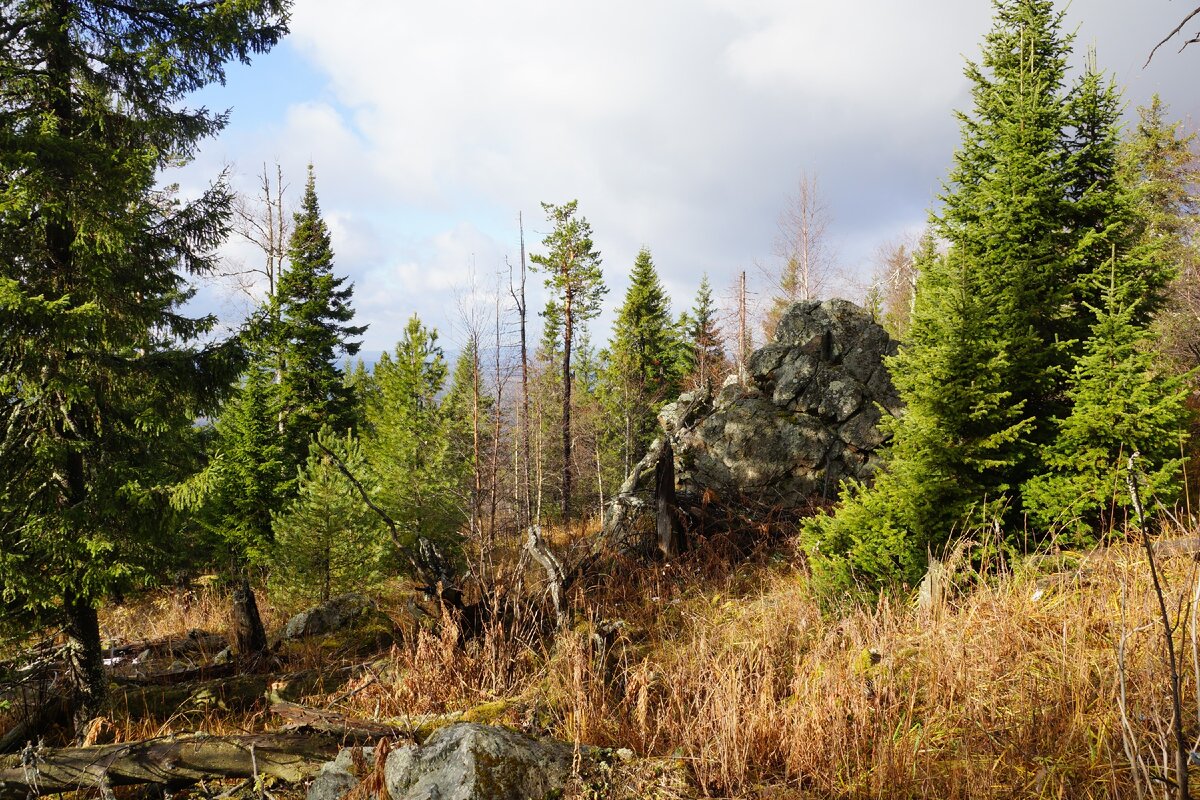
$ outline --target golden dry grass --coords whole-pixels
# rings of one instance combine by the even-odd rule
[[[494,626],[464,647],[452,626],[407,637],[349,686],[319,702],[361,716],[409,718],[474,709],[474,715],[584,744],[630,748],[640,755],[678,758],[703,796],[717,797],[971,798],[1140,796],[1163,796],[1163,752],[1171,717],[1160,627],[1143,551],[1133,544],[1120,544],[1058,571],[1032,563],[988,576],[960,575],[960,589],[937,608],[919,611],[903,598],[829,617],[809,593],[800,559],[780,551],[731,562],[717,541],[669,566],[617,563],[611,573],[574,593],[575,625],[549,638],[530,626]],[[1172,614],[1189,616],[1175,633],[1185,662],[1185,722],[1190,736],[1200,733],[1200,651],[1193,617],[1198,603],[1196,562],[1180,557],[1163,564]],[[181,628],[215,626],[220,610],[206,610],[191,608],[159,614]],[[159,612],[128,612],[133,620]]]

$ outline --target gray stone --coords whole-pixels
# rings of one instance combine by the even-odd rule
[[[357,774],[351,749],[340,750],[334,761],[324,763],[307,790],[307,800],[341,800],[358,785],[364,776]],[[368,768],[374,768],[374,747],[363,747],[362,752]]]
[[[784,507],[804,507],[816,497],[831,498],[843,479],[870,480],[879,463],[876,451],[887,442],[879,428],[880,406],[888,415],[900,415],[902,407],[883,360],[896,353],[896,345],[867,312],[845,300],[798,302],[782,314],[774,340],[751,355],[746,368],[752,383],[744,388],[731,376],[711,404],[682,401],[665,409],[659,419],[665,431],[675,437],[678,488],[697,494],[707,490],[726,500],[742,497]]]
[[[571,774],[573,750],[571,746],[560,742],[542,742],[508,729],[471,723],[459,723],[440,728],[421,745],[408,745],[389,754],[385,766],[385,781],[390,800],[546,800],[560,796]]]
[[[350,627],[374,621],[391,625],[390,621],[374,601],[362,595],[352,593],[336,597],[323,604],[296,614],[286,624],[282,638],[286,640],[327,634]]]

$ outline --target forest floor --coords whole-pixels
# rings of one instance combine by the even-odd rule
[[[573,624],[556,633],[537,621],[498,620],[466,642],[451,621],[421,620],[409,590],[399,583],[382,588],[376,599],[401,626],[399,636],[333,635],[286,643],[277,650],[276,673],[321,677],[238,689],[211,689],[166,702],[126,699],[97,730],[96,741],[130,741],[188,731],[226,734],[265,731],[279,724],[264,693],[356,719],[382,721],[416,731],[457,719],[493,722],[579,744],[632,750],[634,762],[600,783],[580,781],[569,797],[926,797],[953,798],[1151,796],[1162,792],[1172,715],[1160,617],[1143,548],[1123,542],[1092,552],[953,570],[930,602],[883,599],[876,607],[824,613],[808,589],[802,560],[785,540],[747,554],[714,539],[670,564],[620,561],[571,593]],[[102,617],[103,633],[113,644],[225,631],[228,603],[220,588],[200,585],[109,608]],[[1183,675],[1185,729],[1193,739],[1200,728],[1199,570],[1193,558],[1163,559],[1164,587]],[[267,632],[277,636],[291,611],[261,597]],[[216,653],[198,650],[164,665],[173,670],[196,669]]]

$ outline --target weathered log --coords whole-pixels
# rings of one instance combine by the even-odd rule
[[[285,731],[308,731],[329,735],[345,741],[362,742],[384,738],[411,738],[411,732],[406,728],[373,721],[354,718],[326,709],[318,709],[284,701],[276,701],[271,703],[271,711],[282,718],[285,724],[281,728]]]
[[[182,712],[203,711],[215,708],[232,711],[247,710],[269,699],[295,700],[306,695],[335,690],[350,679],[350,670],[309,671],[288,675],[246,674],[224,679],[169,686],[120,687],[114,690],[112,699],[114,710],[128,714],[129,718],[163,717]]]
[[[566,575],[561,562],[542,538],[539,525],[531,525],[528,530],[525,548],[532,558],[540,564],[546,573],[548,588],[554,606],[557,628],[562,629],[567,623]]]
[[[104,653],[105,657],[111,659],[115,658],[119,659],[147,652],[152,656],[165,656],[176,658],[196,654],[214,654],[227,647],[227,638],[223,635],[195,629],[190,631],[184,636],[175,636],[129,643],[105,648]]]
[[[134,686],[169,686],[213,680],[231,677],[239,673],[239,665],[231,661],[226,663],[205,665],[191,669],[173,671],[140,676],[113,676],[113,682],[119,685]]]
[[[1189,536],[1165,540],[1158,540],[1153,543],[1154,555],[1159,558],[1186,557],[1200,558],[1200,536]]]
[[[296,782],[314,774],[321,765],[335,756],[340,744],[334,737],[312,734],[281,733],[215,737],[202,734],[167,737],[138,742],[90,747],[52,749],[28,747],[19,754],[0,757],[0,800],[22,800],[27,797],[85,789],[138,784],[156,784],[169,787],[188,785],[204,779],[273,776],[288,782]]]
[[[629,501],[635,498],[639,489],[649,477],[654,475],[666,442],[665,438],[659,437],[652,442],[646,454],[632,469],[611,502],[609,512],[605,515],[604,538],[610,542],[617,542],[624,533],[627,524],[629,508],[641,504]]]

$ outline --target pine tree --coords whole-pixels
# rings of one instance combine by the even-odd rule
[[[392,356],[385,353],[373,371],[379,391],[367,413],[369,434],[364,441],[365,456],[376,483],[379,500],[397,525],[405,547],[422,535],[452,552],[460,548],[459,528],[468,519],[461,491],[469,474],[469,464],[457,458],[452,446],[451,424],[439,401],[448,372],[436,332],[426,328],[414,314]]]
[[[282,512],[274,515],[274,544],[272,548],[270,588],[272,594],[292,604],[305,604],[327,600],[336,595],[368,588],[382,577],[381,544],[384,540],[379,518],[361,499],[358,489],[346,477],[342,469],[347,470],[361,482],[367,472],[359,444],[353,434],[338,435],[326,426],[317,433],[322,448],[313,448],[297,479],[298,492]],[[333,453],[340,464],[336,463],[326,450]]]
[[[564,526],[570,522],[572,478],[571,380],[572,348],[577,328],[598,313],[600,301],[607,290],[603,283],[600,253],[594,249],[591,226],[585,218],[577,216],[577,200],[560,206],[543,203],[543,208],[555,228],[542,240],[547,252],[543,254],[533,254],[530,258],[545,274],[545,286],[553,292],[547,310],[557,322],[562,335],[561,368],[561,401],[562,497],[561,509]]]
[[[224,79],[224,62],[267,51],[286,33],[286,0],[133,4],[96,0],[51,0],[4,7],[4,46],[0,51],[0,237],[0,429],[10,432],[0,444],[0,603],[66,622],[79,718],[98,713],[106,693],[96,608],[112,591],[155,580],[157,559],[175,546],[166,485],[181,479],[178,450],[198,417],[212,413],[244,363],[238,347],[194,344],[216,324],[212,317],[190,318],[181,308],[191,294],[190,278],[213,272],[217,247],[226,235],[231,194],[223,179],[190,203],[158,187],[159,171],[193,155],[199,141],[220,131],[227,116],[183,107],[188,93]]]
[[[349,325],[355,314],[350,304],[354,290],[344,277],[335,277],[330,233],[321,215],[313,168],[310,164],[301,209],[294,216],[293,229],[288,248],[288,266],[280,276],[275,299],[278,321],[274,335],[279,361],[282,402],[282,431],[294,464],[304,464],[310,440],[323,425],[328,424],[338,433],[349,429],[355,417],[355,400],[337,362],[338,356],[355,356],[361,344],[350,340],[365,333],[366,327]]]
[[[626,474],[653,438],[657,412],[664,404],[678,395],[682,379],[677,330],[671,317],[669,301],[659,279],[649,251],[644,248],[638,254],[632,272],[630,285],[616,319],[605,377],[612,412],[621,420],[623,461]]]

